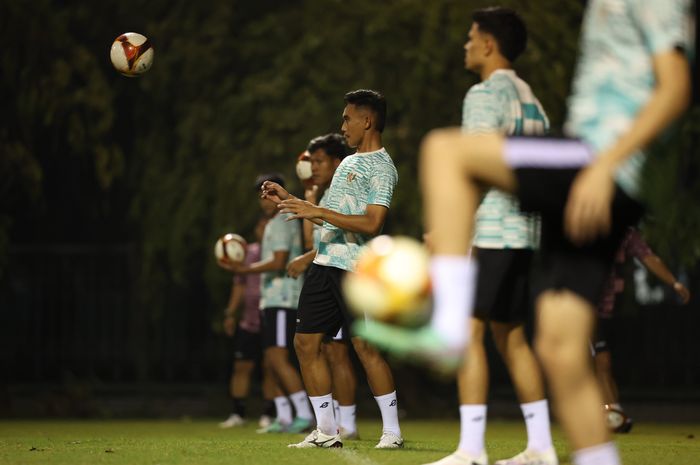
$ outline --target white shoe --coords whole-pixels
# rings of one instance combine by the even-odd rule
[[[246,422],[240,415],[236,414],[232,414],[224,421],[219,423],[219,428],[230,428],[244,425]]]
[[[494,465],[558,465],[558,459],[555,448],[551,447],[545,451],[541,452],[528,449],[513,457],[508,459],[499,460],[494,463]]]
[[[334,435],[327,435],[323,433],[318,429],[315,429],[302,441],[298,443],[288,445],[289,448],[342,448],[343,445],[340,439],[340,433],[338,432]]]
[[[391,449],[402,448],[404,444],[403,438],[391,432],[383,432],[378,443],[375,447],[377,449]]]
[[[259,428],[265,428],[269,427],[272,423],[273,422],[273,418],[267,415],[262,415],[260,416],[258,424]]]
[[[429,463],[423,465],[488,465],[488,459],[485,451],[478,456],[472,456],[462,451],[458,450],[456,452],[438,461]]]
[[[340,436],[341,440],[358,440],[359,438],[359,434],[357,430],[357,429],[351,431],[345,429],[341,427],[340,429],[339,427]]]

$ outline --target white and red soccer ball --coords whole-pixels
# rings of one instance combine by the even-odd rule
[[[132,32],[127,32],[117,37],[113,43],[110,52],[110,58],[114,68],[122,74],[129,77],[135,77],[145,73],[151,68],[153,62],[154,50],[149,40],[144,36],[138,33]]]
[[[214,251],[216,258],[220,261],[225,259],[226,260],[234,262],[243,262],[246,255],[246,249],[247,243],[243,237],[237,234],[232,233],[228,233],[218,239],[215,245]]]

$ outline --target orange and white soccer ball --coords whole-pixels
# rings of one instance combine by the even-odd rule
[[[215,245],[214,252],[217,260],[221,260],[226,259],[235,262],[243,262],[246,255],[246,249],[247,243],[243,237],[237,234],[228,233],[218,239]]]
[[[113,43],[110,52],[110,58],[113,65],[117,71],[126,76],[131,77],[135,77],[145,73],[151,68],[154,56],[154,50],[149,40],[144,36],[138,33],[132,32],[127,32],[117,37]]]
[[[347,273],[343,283],[343,289],[346,300],[353,311],[360,316],[366,315],[376,320],[403,325],[416,325],[427,321],[431,306],[431,289],[429,273],[429,253],[426,247],[415,239],[407,237],[394,237],[383,235],[375,238],[369,242],[358,259],[355,272]]]

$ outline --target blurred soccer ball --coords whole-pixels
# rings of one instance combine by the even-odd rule
[[[392,237],[384,235],[377,237],[370,241],[358,259],[355,272],[347,273],[343,285],[344,294],[349,305],[354,312],[361,316],[365,314],[374,319],[395,324],[412,326],[424,323],[428,317],[431,305],[431,290],[429,274],[429,254],[424,245],[414,239],[406,237]]]
[[[117,71],[126,76],[131,77],[136,77],[148,71],[152,65],[154,54],[154,50],[149,41],[146,37],[138,33],[128,32],[117,37],[113,43],[110,52],[110,58],[113,65]]]
[[[310,159],[310,155],[308,151],[304,151],[298,156],[296,166],[296,173],[298,177],[307,188],[313,186],[311,163]]]
[[[243,262],[246,254],[246,242],[244,238],[237,234],[230,233],[223,236],[216,241],[214,252],[217,260],[227,259],[234,262]]]

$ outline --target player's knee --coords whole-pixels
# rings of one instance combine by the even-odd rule
[[[536,344],[536,350],[545,372],[550,380],[557,379],[566,379],[571,380],[578,379],[589,371],[589,355],[585,346],[581,347],[578,343],[555,336],[549,335],[546,335],[537,337]]]
[[[319,354],[320,348],[321,347],[317,347],[313,340],[310,336],[305,334],[297,333],[294,339],[294,346],[297,357],[301,360],[308,360]]]
[[[355,337],[352,340],[353,347],[358,356],[359,359],[364,362],[379,358],[380,356],[378,351],[366,341],[360,338]]]

